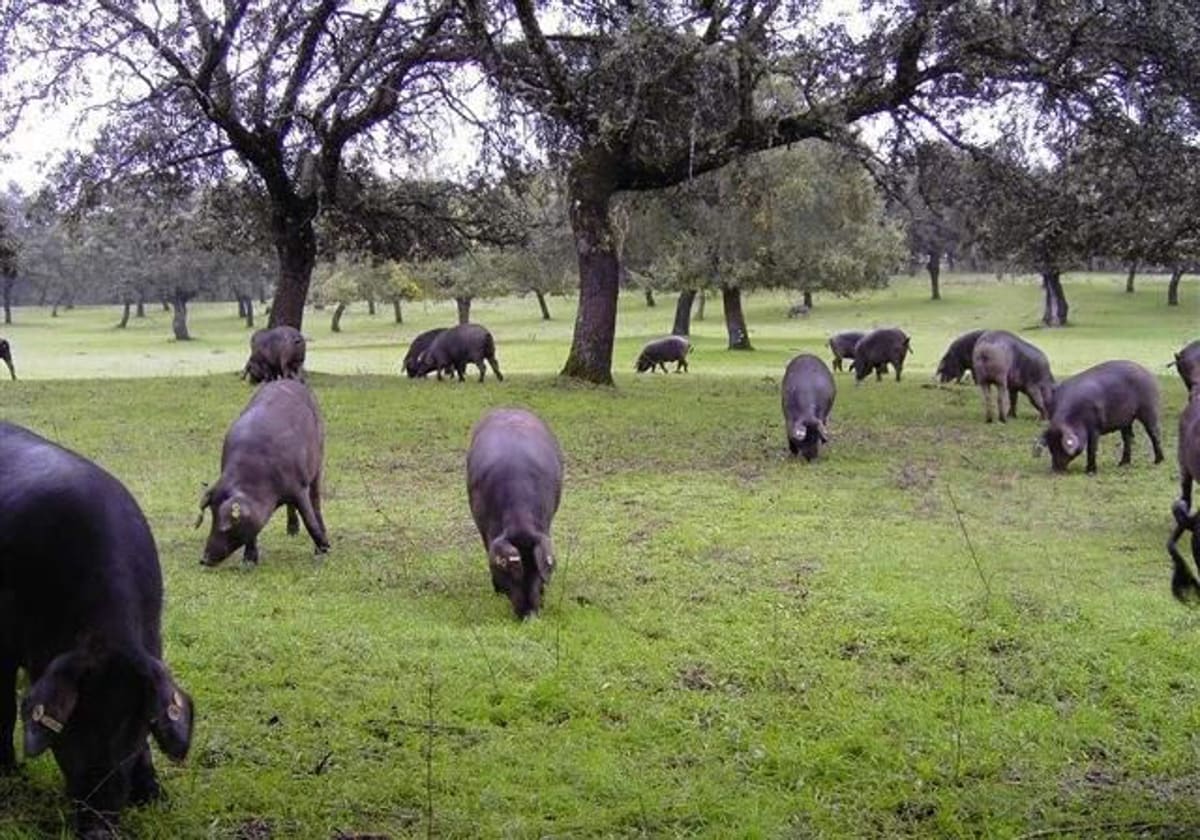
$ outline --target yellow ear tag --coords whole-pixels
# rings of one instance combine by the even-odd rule
[[[232,505],[231,510],[231,517],[234,522],[240,519],[241,513],[240,503],[235,501]]]
[[[46,714],[43,704],[38,704],[32,709],[31,716],[32,721],[41,725],[57,734],[62,732],[63,728],[63,724]]]

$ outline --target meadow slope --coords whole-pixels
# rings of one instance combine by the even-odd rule
[[[145,508],[158,541],[167,585],[166,657],[199,713],[191,757],[179,768],[159,760],[170,801],[126,813],[123,827],[135,838],[326,838],[358,834],[454,837],[832,837],[1197,836],[1200,823],[1200,614],[1172,601],[1164,542],[1177,489],[1173,459],[1182,385],[1163,365],[1185,340],[1200,337],[1200,307],[1189,283],[1180,309],[1163,307],[1163,284],[1144,278],[1136,296],[1123,295],[1118,277],[1089,276],[1067,285],[1075,327],[1036,330],[1041,295],[1033,283],[949,277],[940,304],[915,280],[854,300],[823,299],[808,319],[785,320],[786,297],[762,294],[746,300],[755,353],[726,352],[718,300],[695,327],[691,374],[634,376],[631,363],[643,341],[670,328],[673,297],[648,310],[636,293],[622,301],[615,390],[577,386],[557,379],[574,320],[569,300],[551,300],[555,321],[541,322],[533,299],[477,303],[474,316],[496,332],[504,383],[411,382],[395,375],[404,344],[418,331],[451,320],[452,305],[410,305],[404,326],[352,309],[339,336],[328,332],[327,313],[309,313],[311,379],[329,426],[325,496],[332,552],[316,560],[306,537],[288,538],[278,514],[260,540],[261,566],[199,567],[204,531],[192,530],[201,488],[216,477],[221,438],[250,392],[233,374],[245,359],[246,334],[228,305],[196,306],[193,343],[172,343],[165,312],[118,332],[115,309],[76,309],[57,318],[22,308],[10,329],[21,382],[0,381],[0,414],[87,454],[124,481]],[[946,342],[980,325],[1016,329],[1047,351],[1060,377],[1107,358],[1134,358],[1161,374],[1168,462],[1154,467],[1140,426],[1132,467],[1117,469],[1118,436],[1102,441],[1099,474],[1054,476],[1029,450],[1039,426],[1023,397],[1018,421],[987,427],[975,387],[934,387],[929,378]],[[527,405],[552,424],[567,454],[567,487],[555,530],[560,562],[541,618],[519,624],[492,589],[465,499],[463,461],[470,424],[493,405]],[[786,458],[777,385],[786,360],[841,328],[894,324],[911,332],[916,351],[903,380],[854,385],[841,374],[830,448],[812,465]],[[29,839],[65,833],[70,811],[49,755],[0,780],[0,837]]]

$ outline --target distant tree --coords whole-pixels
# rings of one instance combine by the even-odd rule
[[[673,331],[684,335],[689,328],[691,301],[698,289],[721,288],[730,349],[749,349],[751,345],[741,302],[742,291],[759,288],[788,288],[802,294],[810,307],[814,291],[842,294],[884,285],[903,253],[900,230],[884,220],[882,204],[869,177],[856,162],[824,143],[770,152],[695,179],[689,185],[651,197],[640,197],[633,203],[625,252],[634,270],[645,270],[656,278],[673,277],[672,285],[682,290]]]
[[[79,161],[78,171],[101,178],[115,171],[158,171],[166,167],[219,166],[231,155],[260,180],[270,208],[270,235],[280,265],[270,323],[299,326],[317,248],[314,221],[322,208],[336,205],[343,158],[353,149],[395,152],[419,145],[437,122],[430,113],[435,103],[453,94],[446,78],[433,68],[466,57],[448,42],[454,16],[452,2],[433,6],[388,1],[368,9],[335,0],[299,3],[289,0],[231,0],[218,7],[211,3],[141,4],[104,0],[64,3],[12,0],[1,19],[13,61],[34,69],[26,76],[9,75],[2,102],[6,113],[19,115],[35,101],[59,102],[86,93],[99,66],[107,95],[90,109],[108,117],[93,154]]]
[[[940,277],[943,259],[948,258],[952,264],[970,236],[972,195],[971,158],[945,142],[924,141],[909,147],[902,146],[893,166],[898,183],[890,202],[894,215],[904,220],[909,253],[922,262],[930,277],[931,300],[941,299]]]
[[[620,276],[617,241],[612,228],[611,201],[618,192],[655,190],[679,185],[746,155],[812,138],[853,142],[853,124],[888,113],[897,119],[952,124],[971,101],[997,102],[1012,85],[1045,97],[1045,108],[1112,90],[1112,69],[1125,70],[1149,47],[1127,32],[1140,21],[1133,3],[1123,0],[1112,13],[1090,12],[1086,0],[1057,4],[900,2],[871,7],[870,32],[857,34],[824,3],[631,3],[608,0],[542,5],[526,0],[464,0],[468,27],[486,73],[503,100],[500,115],[511,115],[510,150],[519,154],[532,116],[540,145],[566,173],[580,277],[580,302],[571,350],[563,374],[609,385]],[[799,96],[776,96],[780,78]],[[1175,21],[1190,20],[1185,0],[1170,0],[1185,13]]]
[[[16,215],[20,208],[20,195],[11,193],[0,198],[0,285],[4,314],[4,324],[12,324],[12,306],[13,288],[17,277],[18,265],[19,245],[16,234]]]

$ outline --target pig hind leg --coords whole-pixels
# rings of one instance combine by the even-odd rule
[[[997,384],[997,410],[999,422],[1007,423],[1007,418],[1013,410],[1015,401],[1011,399],[1009,389],[1003,385]]]
[[[497,381],[503,381],[503,376],[499,367],[494,351],[486,356],[486,360],[491,367]]]
[[[319,476],[309,487],[307,491],[301,494],[296,504],[307,531],[314,542],[316,553],[325,553],[330,548],[320,508]]]
[[[1122,442],[1122,453],[1119,465],[1127,465],[1131,463],[1132,446],[1134,435],[1132,425],[1123,427],[1119,430]]]
[[[1151,442],[1154,456],[1154,463],[1160,463],[1165,459],[1161,445],[1161,435],[1157,418],[1153,415],[1144,415],[1139,418]]]
[[[990,391],[990,386],[986,381],[979,385],[981,390],[986,422],[993,423],[993,415]]]

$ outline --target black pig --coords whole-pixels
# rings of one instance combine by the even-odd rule
[[[897,328],[886,328],[870,331],[855,345],[852,365],[857,381],[862,381],[874,370],[877,380],[881,379],[889,364],[895,369],[896,380],[900,381],[905,358],[911,352],[910,337]]]
[[[661,367],[664,373],[669,372],[666,366],[666,362],[676,362],[675,372],[688,371],[687,356],[693,348],[687,338],[680,336],[669,336],[646,343],[635,363],[636,372],[654,371],[656,366]]]
[[[9,370],[11,379],[15,381],[17,379],[12,358],[10,343],[4,339],[0,339],[0,358],[5,364]]]
[[[963,334],[952,341],[939,363],[936,372],[936,376],[941,383],[948,383],[953,381],[957,384],[961,384],[963,376],[967,373],[972,373],[974,347],[979,338],[986,330],[974,330]]]
[[[1175,366],[1187,389],[1191,390],[1200,380],[1200,339],[1190,343],[1174,355],[1174,359],[1169,365]]]
[[[423,377],[432,371],[426,370],[421,374],[416,373],[420,368],[418,361],[420,357],[432,344],[435,339],[444,332],[446,328],[436,328],[421,333],[414,338],[404,358],[402,365],[408,377],[413,378]]]
[[[990,389],[994,385],[997,390],[997,411],[1000,422],[1005,423],[1008,417],[1016,417],[1017,393],[1025,393],[1038,412],[1040,419],[1047,419],[1050,396],[1054,388],[1054,380],[1047,357],[1042,351],[1030,343],[1007,331],[994,330],[983,333],[976,341],[972,361],[973,376],[982,393],[986,422],[991,423],[993,419]]]
[[[251,353],[242,371],[242,377],[255,384],[282,378],[301,378],[306,354],[306,341],[300,331],[290,326],[279,326],[269,329],[257,330],[250,338]]]
[[[426,351],[419,356],[415,368],[415,376],[422,377],[436,370],[438,379],[443,380],[443,370],[453,370],[460,382],[465,380],[465,370],[468,363],[474,363],[480,370],[479,382],[483,382],[486,374],[485,360],[489,363],[498,381],[504,381],[498,365],[494,339],[486,328],[477,324],[461,324],[446,330],[435,337]]]
[[[113,838],[119,810],[129,803],[141,804],[161,794],[147,739],[152,738],[171,759],[183,760],[190,745],[193,714],[192,701],[173,679],[162,659],[161,616],[163,595],[160,565],[154,540],[139,505],[120,482],[93,463],[18,426],[0,422],[0,588],[0,771],[14,767],[13,732],[17,717],[15,701],[17,668],[26,670],[30,685],[21,704],[25,757],[33,757],[50,748],[65,778],[67,791],[75,806],[76,831],[84,838]]]
[[[786,368],[782,384],[782,406],[789,449],[793,455],[801,454],[808,462],[817,457],[820,445],[828,442],[827,422],[836,396],[836,386],[831,372],[822,360],[811,354],[802,354],[792,359]]]
[[[495,409],[483,417],[474,427],[467,457],[467,485],[470,509],[487,553],[494,591],[507,594],[516,616],[523,619],[540,610],[544,589],[556,565],[549,531],[561,498],[564,469],[562,452],[556,437],[541,419],[527,411],[516,409]]]
[[[288,504],[287,530],[290,535],[298,532],[297,510],[319,554],[330,548],[321,511],[320,492],[325,427],[315,399],[305,383],[285,378],[261,385],[239,417],[234,421],[223,442],[220,478],[202,494],[196,528],[202,523],[205,509],[212,510],[212,524],[201,562],[205,565],[217,565],[238,548],[244,546],[243,560],[247,563],[258,563],[257,536],[278,506]]]
[[[833,370],[843,371],[843,359],[853,359],[855,346],[863,337],[866,333],[862,331],[844,331],[834,335],[829,339],[828,344],[833,355],[832,360]]]
[[[1065,380],[1054,389],[1048,427],[1038,439],[1038,450],[1044,447],[1050,450],[1054,471],[1063,472],[1075,457],[1086,451],[1087,459],[1086,472],[1096,472],[1096,454],[1099,436],[1115,431],[1121,432],[1123,448],[1120,465],[1130,464],[1134,420],[1140,422],[1150,438],[1156,464],[1163,460],[1159,427],[1160,398],[1157,381],[1144,367],[1129,361],[1110,361],[1099,364]]]
[[[1179,419],[1178,460],[1180,469],[1181,489],[1180,497],[1174,504],[1171,511],[1177,523],[1167,544],[1167,549],[1173,564],[1172,592],[1177,599],[1184,602],[1191,594],[1200,598],[1200,583],[1190,571],[1176,547],[1176,543],[1185,531],[1190,531],[1193,561],[1200,570],[1200,514],[1191,514],[1194,481],[1200,480],[1200,385],[1192,385],[1188,403]]]

